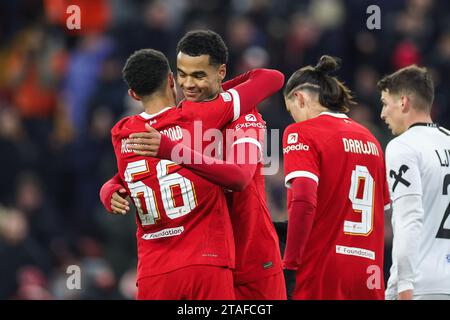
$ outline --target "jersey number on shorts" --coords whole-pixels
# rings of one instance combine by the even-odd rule
[[[366,167],[357,165],[354,171],[352,171],[350,188],[349,193],[349,198],[352,203],[352,207],[355,212],[361,214],[361,221],[359,222],[344,220],[344,233],[352,235],[362,235],[367,236],[373,230],[373,203],[375,187],[374,180]]]
[[[188,179],[177,173],[168,173],[170,167],[177,164],[168,160],[162,160],[157,163],[156,168],[164,210],[168,218],[173,219],[183,216],[191,212],[197,205],[195,190],[193,183]],[[137,210],[142,226],[146,226],[151,225],[161,218],[160,211],[157,204],[155,192],[148,186],[141,181],[134,181],[134,176],[150,172],[147,160],[140,160],[129,163],[125,171],[125,178],[132,197],[137,208]],[[178,189],[182,203],[177,203],[173,192]]]
[[[439,228],[436,238],[449,239],[450,239],[450,229],[445,229],[444,227],[445,223],[448,218],[450,214],[450,204],[449,204],[444,214],[444,216]],[[448,195],[448,188],[450,184],[450,174],[448,174],[444,177],[443,194],[444,195]]]

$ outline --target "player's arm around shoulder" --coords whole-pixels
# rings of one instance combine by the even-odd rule
[[[277,70],[273,69],[254,69],[249,72],[249,75],[247,80],[237,85],[233,88],[228,90],[227,92],[235,92],[240,101],[241,109],[241,114],[247,113],[261,102],[280,90],[284,84],[284,74]]]
[[[284,81],[284,76],[280,71],[272,69],[255,69],[250,71],[246,80],[224,92],[220,93],[217,98],[210,101],[198,102],[183,101],[182,105],[183,111],[190,117],[197,120],[203,120],[205,127],[216,128],[221,128],[230,122],[235,121],[243,114],[250,112],[256,106],[264,100],[282,88]]]

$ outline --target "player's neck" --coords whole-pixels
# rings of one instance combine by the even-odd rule
[[[213,94],[209,97],[203,100],[203,102],[211,101],[217,98],[220,93],[224,91],[221,88],[219,91]]]
[[[418,112],[411,114],[406,124],[406,128],[408,128],[417,123],[432,123],[433,121],[430,115],[431,114],[421,113],[416,113]]]
[[[324,112],[333,112],[328,109],[320,105],[316,105],[312,107],[309,112],[309,119],[312,118],[314,118],[318,116]]]
[[[148,114],[155,114],[168,107],[172,107],[175,106],[175,102],[173,98],[166,96],[156,96],[144,101],[142,101],[142,102],[144,109],[144,111]]]

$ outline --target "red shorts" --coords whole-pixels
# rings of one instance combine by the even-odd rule
[[[139,300],[235,300],[232,272],[230,269],[223,267],[203,265],[195,265],[178,269],[172,272],[140,279],[137,283],[138,289],[136,298]]]
[[[283,272],[280,272],[273,275],[251,282],[235,286],[235,294],[237,300],[286,300],[287,298],[285,281]]]
[[[296,283],[296,287],[293,293],[293,300],[384,300],[384,281],[382,268],[378,268],[378,273],[368,273],[365,266],[361,266],[361,264],[348,261],[346,264],[347,268],[342,267],[334,269],[335,265],[330,264],[332,267],[325,268],[322,273],[310,274],[297,272]]]

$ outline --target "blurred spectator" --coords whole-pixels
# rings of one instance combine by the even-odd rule
[[[309,9],[309,15],[315,20],[317,24],[320,28],[325,30],[338,28],[344,22],[345,16],[345,8],[341,0],[315,0],[311,2]]]
[[[65,51],[59,39],[53,39],[46,35],[43,27],[33,25],[32,29],[28,28],[14,38],[6,72],[7,87],[10,92],[10,99],[9,103],[12,107],[17,108],[26,139],[32,144],[29,154],[35,149],[33,156],[29,161],[34,169],[44,169],[48,156],[48,138],[54,130],[54,122],[57,112],[57,91],[59,83],[65,69]],[[16,145],[20,140],[24,141],[24,135],[20,135],[15,138]]]
[[[115,166],[114,154],[111,145],[111,141],[110,130],[114,124],[114,119],[113,110],[103,107],[96,107],[88,120],[88,128],[82,133],[77,141],[71,146],[70,155],[70,165],[74,173],[71,182],[74,189],[73,191],[78,197],[76,203],[73,204],[75,209],[72,215],[74,220],[79,227],[77,231],[81,234],[85,233],[93,235],[99,232],[98,227],[93,218],[93,213],[98,203],[98,191],[101,187],[101,183],[111,172]]]
[[[137,292],[136,281],[136,269],[134,268],[125,272],[122,276],[119,283],[119,289],[120,293],[124,299],[130,300],[134,300],[136,296]]]
[[[101,67],[97,88],[93,94],[90,103],[89,103],[88,118],[91,118],[93,113],[99,108],[109,109],[112,113],[113,119],[119,118],[124,112],[124,98],[127,94],[127,87],[122,78],[122,65],[118,58],[114,56],[109,56],[103,63]]]
[[[37,156],[38,148],[28,140],[24,127],[17,110],[10,107],[0,107],[0,148],[2,151],[0,158],[0,166],[8,170],[3,170],[0,182],[0,203],[13,203],[14,189],[12,183],[22,170],[33,167],[33,163],[37,162]]]
[[[241,59],[238,62],[236,68],[236,73],[240,74],[245,72],[251,69],[260,68],[267,68],[269,61],[269,55],[267,51],[261,47],[253,46],[246,49],[242,55]]]
[[[265,46],[265,37],[255,24],[248,18],[244,16],[240,16],[231,18],[228,27],[226,38],[226,42],[229,49],[229,61],[228,66],[231,70],[235,69],[240,57],[242,56],[246,49],[252,46]]]
[[[104,254],[102,246],[96,239],[89,237],[81,237],[77,243],[80,254],[82,258],[79,265],[81,273],[81,290],[80,299],[117,299],[119,298],[116,278],[108,262],[103,259]]]
[[[139,6],[135,16],[130,20],[125,23],[116,26],[112,32],[117,41],[119,55],[123,61],[133,52],[142,48],[153,48],[159,50],[168,56],[174,57],[174,46],[176,42],[172,41],[173,35],[173,31],[177,27],[172,23],[170,11],[167,2],[160,0],[155,1],[148,1]]]
[[[78,135],[82,134],[87,128],[89,102],[97,87],[97,83],[100,76],[102,64],[105,60],[112,52],[114,45],[114,41],[107,37],[97,34],[94,34],[81,37],[74,51],[70,53],[64,90],[64,104],[66,107],[69,118]]]
[[[88,237],[81,237],[77,244],[78,259],[69,261],[62,265],[53,276],[51,280],[51,291],[54,295],[56,299],[67,299],[76,300],[83,299],[96,300],[117,299],[124,298],[119,294],[117,281],[111,267],[107,261],[103,258],[104,254],[101,245],[95,239]],[[79,276],[77,284],[80,286],[68,287],[68,280],[71,275]],[[68,266],[76,266],[77,273],[68,272]]]
[[[89,0],[44,0],[44,4],[47,21],[62,28],[66,28],[66,22],[71,14],[71,10],[68,14],[67,10],[69,6],[74,5],[78,6],[80,10],[80,21],[82,21],[81,28],[78,30],[66,30],[67,33],[85,34],[102,33],[107,30],[111,22],[111,9],[109,0],[97,0],[93,1]]]
[[[42,247],[48,249],[48,254],[52,254],[53,241],[56,241],[63,233],[63,225],[61,221],[61,217],[55,212],[51,200],[46,198],[44,188],[38,176],[30,172],[23,172],[17,177],[16,186],[16,207],[24,213],[30,226],[29,235]]]
[[[400,42],[394,50],[392,60],[393,67],[395,70],[403,68],[410,65],[415,64],[420,65],[421,61],[421,58],[419,50],[413,42],[409,41]]]
[[[50,41],[45,37],[44,30],[38,27],[33,27],[23,32],[17,39],[17,44],[13,50],[8,63],[8,72],[9,84],[13,93],[12,102],[19,110],[21,116],[25,119],[48,119],[52,117],[56,104],[56,84],[63,71],[64,65],[64,52],[56,47],[58,44]]]
[[[25,266],[18,271],[18,289],[16,295],[13,299],[28,300],[49,300],[54,299],[48,289],[48,281],[46,277],[38,267],[32,266]]]
[[[450,98],[448,88],[450,88],[450,77],[448,76],[450,73],[450,30],[446,30],[440,37],[431,55],[430,61],[433,66],[433,74],[436,86],[435,99],[433,112],[433,116],[438,119],[440,124],[446,127],[450,127]]]
[[[310,17],[301,12],[294,14],[290,17],[291,23],[290,29],[286,39],[286,46],[285,50],[286,64],[290,74],[303,65],[308,64],[308,61],[312,61],[312,56],[316,55],[319,41],[322,35],[322,31],[318,24]]]
[[[354,77],[354,91],[356,96],[356,100],[362,103],[368,104],[372,108],[371,116],[374,121],[379,119],[378,113],[372,111],[375,111],[379,109],[375,109],[380,103],[380,99],[379,92],[376,90],[377,86],[376,86],[380,76],[376,70],[372,67],[368,65],[360,65],[356,70]]]
[[[29,234],[30,227],[24,213],[14,208],[10,209],[0,208],[0,259],[2,262],[0,265],[0,299],[6,299],[13,298],[19,286],[17,271],[26,266],[34,266],[43,270],[49,271],[51,267],[51,262],[45,249],[37,244],[35,240]]]

